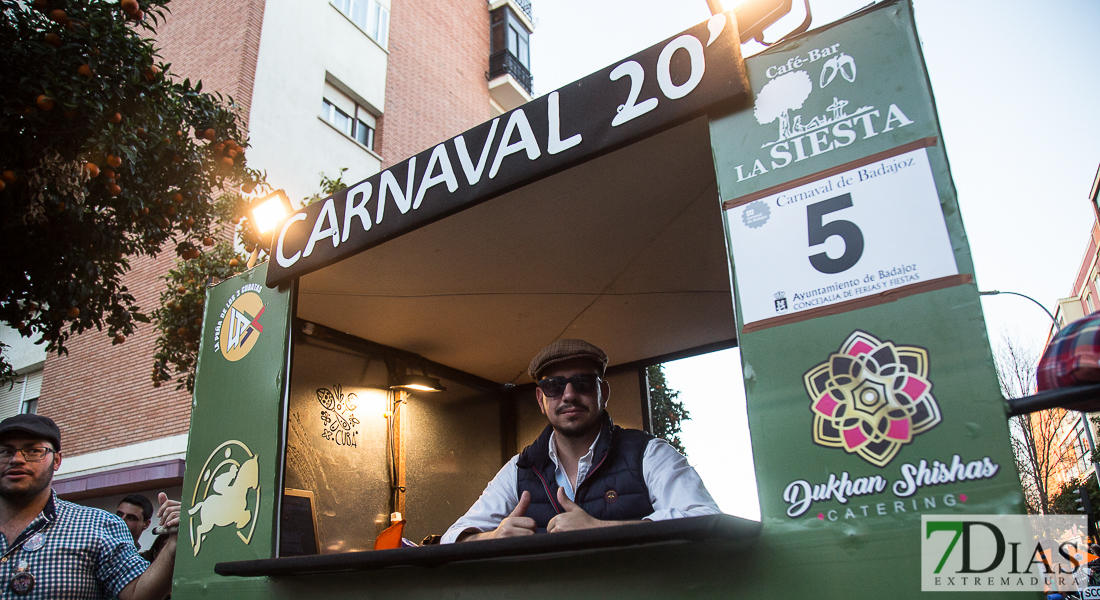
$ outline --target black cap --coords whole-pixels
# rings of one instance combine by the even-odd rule
[[[55,450],[60,451],[61,447],[60,440],[61,436],[60,429],[52,419],[44,416],[33,414],[19,414],[0,421],[0,439],[10,433],[17,432],[26,433],[51,441]]]

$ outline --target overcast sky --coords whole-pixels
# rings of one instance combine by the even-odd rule
[[[1089,0],[1050,0],[1040,3],[1011,0],[914,0],[916,19],[980,289],[1014,291],[1031,296],[1054,312],[1057,299],[1070,295],[1094,219],[1087,195],[1100,162],[1100,119],[1095,108],[1100,100],[1100,77],[1095,63],[1100,55],[1100,2]],[[705,0],[533,0],[537,29],[530,39],[536,96],[545,94],[710,18]],[[735,350],[724,355],[670,365],[667,370],[671,385],[682,391],[694,418],[684,427],[690,456],[727,512],[758,518],[754,494],[744,492],[744,481],[751,478],[751,453],[746,435],[743,394],[738,377],[712,377],[740,359]],[[1051,321],[1038,307],[1022,298],[1002,295],[982,299],[989,333],[995,348],[1005,335],[1040,353]],[[867,0],[810,0],[816,28],[868,5]],[[709,423],[735,427],[734,438],[742,442],[731,462],[728,451],[710,448],[711,440],[730,438],[704,428]],[[792,28],[804,17],[799,0],[790,16],[770,29],[772,38]]]

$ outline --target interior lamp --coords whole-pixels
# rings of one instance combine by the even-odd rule
[[[390,389],[397,390],[425,392],[438,392],[447,390],[441,384],[439,379],[425,375],[407,374],[396,377]]]

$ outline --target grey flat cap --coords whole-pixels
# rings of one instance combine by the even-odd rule
[[[527,371],[533,380],[538,381],[538,377],[545,368],[554,364],[576,359],[588,359],[597,366],[598,374],[603,377],[608,361],[607,354],[600,348],[584,340],[572,339],[562,339],[554,342],[542,349],[532,360]]]

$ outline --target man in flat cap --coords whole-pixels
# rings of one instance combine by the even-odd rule
[[[561,339],[542,349],[532,361],[527,372],[537,382],[536,399],[549,424],[535,442],[501,468],[477,501],[443,536],[442,543],[478,540],[604,527],[646,520],[659,520],[720,513],[695,470],[665,441],[638,430],[624,429],[613,424],[606,411],[610,390],[603,377],[609,359],[604,351],[583,340]]]
[[[0,421],[0,533],[0,597],[50,600],[60,598],[82,599],[161,600],[170,593],[177,534],[171,534],[164,550],[151,565],[139,556],[130,531],[121,519],[105,511],[59,500],[51,488],[53,474],[61,465],[61,435],[58,426],[48,417],[30,414],[21,414]],[[162,492],[158,517],[161,526],[178,526],[180,502],[170,501]]]

